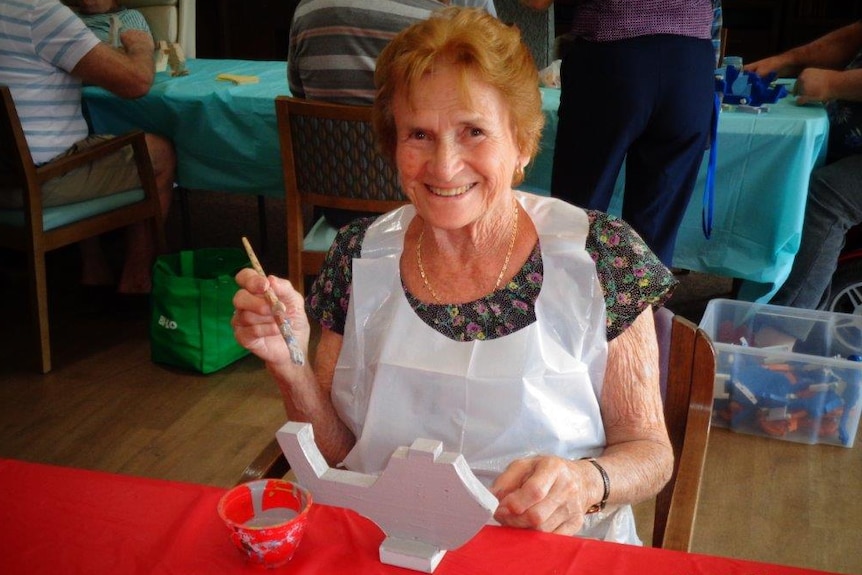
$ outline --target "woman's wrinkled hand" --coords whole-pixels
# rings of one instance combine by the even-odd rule
[[[285,305],[292,330],[302,351],[307,356],[310,328],[308,319],[305,313],[303,296],[295,290],[289,281],[275,276],[263,277],[249,267],[240,271],[236,276],[236,281],[240,288],[234,296],[233,301],[235,311],[231,322],[236,340],[244,347],[269,364],[288,366],[293,365],[288,347],[282,335],[270,305],[264,297],[265,290],[270,287],[281,302]]]
[[[586,511],[593,502],[583,486],[588,484],[584,475],[588,471],[581,462],[572,461],[554,456],[538,456],[513,461],[495,481],[491,490],[500,502],[494,516],[499,523],[507,526],[533,529],[567,535],[577,534],[583,526]]]

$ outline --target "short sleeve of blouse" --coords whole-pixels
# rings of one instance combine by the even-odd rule
[[[306,302],[306,310],[309,317],[318,321],[321,326],[343,335],[352,283],[352,260],[361,256],[361,249],[365,233],[375,218],[368,217],[355,220],[340,229],[325,259],[320,273],[314,282]]]
[[[607,313],[607,340],[612,340],[621,333],[649,306],[660,306],[669,299],[678,282],[670,271],[647,246],[640,236],[624,221],[611,215],[596,211],[588,211],[590,230],[585,247],[595,262],[599,281],[603,288]]]

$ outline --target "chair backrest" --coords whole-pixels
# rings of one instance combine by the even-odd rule
[[[64,246],[139,222],[148,222],[158,251],[164,251],[165,239],[155,177],[148,152],[144,134],[140,131],[112,138],[83,150],[39,166],[35,166],[9,87],[0,84],[0,194],[21,190],[23,203],[22,209],[0,209],[0,247],[26,252],[30,277],[30,297],[33,310],[34,339],[40,350],[40,370],[45,373],[51,370],[51,356],[48,315],[45,253]],[[72,170],[86,165],[125,146],[132,146],[142,188],[64,205],[42,208],[42,184]]]
[[[691,543],[709,434],[713,399],[713,386],[715,375],[715,352],[711,341],[707,334],[688,320],[661,307],[655,312],[657,337],[659,342],[664,415],[674,453],[674,467],[671,479],[656,497],[652,544],[656,547],[688,551]]]
[[[0,86],[0,187],[7,188],[26,189],[29,181],[34,180],[33,176],[35,168],[21,123],[10,91],[7,86]]]
[[[547,10],[539,11],[523,6],[520,0],[494,0],[499,19],[505,23],[517,25],[521,32],[522,37],[532,53],[537,68],[541,70],[549,65],[553,58],[555,34],[554,27],[554,8],[552,3]]]
[[[119,4],[124,7],[139,10],[147,21],[156,42],[163,41],[180,43],[186,58],[195,58],[196,26],[196,0],[119,0]],[[80,0],[61,0],[66,4],[74,8],[80,6]]]
[[[406,203],[395,171],[376,149],[371,121],[371,107],[342,105],[280,96],[275,99],[286,194],[288,277],[297,289],[303,290],[305,276],[318,273],[329,245],[308,246],[305,236],[311,226],[310,217],[315,208],[330,208],[360,212],[384,213]],[[326,223],[321,219],[317,228]]]

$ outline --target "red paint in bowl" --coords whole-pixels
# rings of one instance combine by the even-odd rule
[[[218,512],[231,532],[230,537],[235,546],[247,556],[250,562],[267,567],[277,567],[285,564],[291,559],[303,536],[308,522],[308,514],[312,501],[311,493],[298,485],[285,480],[265,479],[246,483],[230,489],[219,501]]]

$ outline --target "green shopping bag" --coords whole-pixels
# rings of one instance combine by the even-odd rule
[[[249,259],[243,250],[232,248],[210,248],[164,255],[157,258],[153,271],[152,308],[150,327],[151,358],[154,362],[197,371],[206,374],[219,370],[250,353],[235,340],[230,322],[233,311],[232,299],[238,288],[233,277],[241,268],[249,266]]]

